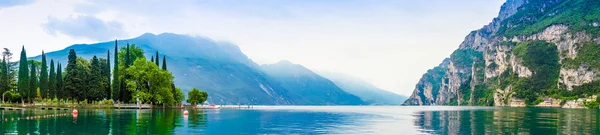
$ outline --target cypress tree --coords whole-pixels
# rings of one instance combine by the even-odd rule
[[[155,63],[154,60],[154,56],[151,56],[151,62],[154,63]]]
[[[39,85],[40,89],[41,97],[44,98],[48,97],[48,69],[46,60],[46,56],[43,50],[42,53],[42,63],[40,71]]]
[[[22,50],[20,56],[19,64],[18,81],[17,89],[18,91],[21,95],[21,101],[23,104],[23,97],[29,97],[29,68],[27,60],[26,53],[24,46],[23,45]]]
[[[112,85],[113,85],[112,88],[113,91],[112,96],[114,100],[119,100],[120,98],[120,86],[119,75],[119,71],[118,66],[119,68],[118,53],[118,49],[117,40],[115,40],[114,58],[113,76]]]
[[[37,70],[36,67],[35,63],[32,62],[31,65],[30,75],[29,82],[30,80],[29,87],[29,98],[30,102],[33,102],[34,97],[35,98],[37,91],[38,86],[37,82],[38,83],[36,71]]]
[[[2,61],[0,64],[0,94],[3,94],[4,92],[9,90],[9,87],[6,86],[9,86],[8,70],[7,67],[6,58],[7,57],[3,56]],[[4,101],[4,99],[1,100]]]
[[[159,56],[159,54],[157,50],[156,52],[156,59],[155,64],[156,62],[157,67],[161,65],[159,65],[159,59],[160,61]]]
[[[110,50],[107,51],[106,67],[103,68],[105,68],[104,73],[105,71],[104,77],[106,77],[107,82],[105,83],[107,83],[105,87],[106,91],[105,90],[105,95],[107,100],[112,98],[111,93],[112,95],[111,88],[111,74],[110,67],[111,69],[110,62]]]
[[[163,60],[162,64],[163,62],[162,68],[163,70],[167,70],[166,57],[167,56],[163,55]]]
[[[50,98],[51,99],[56,97],[56,73],[54,65],[54,63],[53,59],[51,59],[50,64],[49,74],[48,81],[48,98]]]
[[[64,92],[63,87],[63,82],[62,71],[62,67],[60,63],[57,64],[56,79],[56,93],[58,98],[63,99],[67,98],[66,94],[68,93]]]
[[[125,102],[126,103],[128,102],[130,97],[129,96],[129,92],[125,86],[125,80],[128,79],[128,73],[126,71],[130,64],[130,54],[129,45],[128,43],[126,47],[125,64],[125,69],[123,74],[124,74],[123,80],[119,80],[121,81],[121,101]]]

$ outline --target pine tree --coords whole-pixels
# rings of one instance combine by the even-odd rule
[[[31,65],[30,76],[29,81],[29,98],[30,102],[32,102],[36,95],[38,87],[38,80],[36,72],[37,71],[36,66],[36,64],[32,62]]]
[[[50,64],[49,74],[48,81],[48,98],[50,98],[51,99],[56,97],[56,73],[54,65],[54,63],[53,59],[51,59]]]
[[[89,81],[87,82],[88,90],[86,94],[86,97],[88,100],[97,101],[101,100],[104,96],[105,90],[105,86],[104,88],[105,83],[103,79],[102,70],[102,66],[99,60],[95,55],[91,60],[91,68],[89,76],[88,75]]]
[[[47,98],[48,96],[48,69],[46,60],[46,56],[43,50],[42,53],[42,63],[40,71],[39,84],[41,96],[43,98]]]
[[[23,97],[29,97],[29,68],[27,60],[26,53],[24,46],[23,45],[22,50],[20,55],[19,66],[18,79],[18,83],[17,87],[18,91],[21,95],[21,101],[23,104]]]
[[[107,54],[107,56],[105,68],[103,76],[106,77],[105,95],[107,100],[112,98],[111,93],[112,95],[111,88],[111,74],[110,67],[111,69],[110,62],[110,52],[108,49]]]
[[[65,99],[67,98],[66,94],[67,94],[63,89],[63,80],[62,73],[63,75],[62,68],[62,67],[60,63],[57,64],[56,79],[56,91],[57,97],[61,99]]]
[[[159,59],[160,61],[159,56],[159,54],[157,50],[156,53],[156,61],[155,62],[157,66],[161,66],[159,64]]]
[[[73,98],[77,95],[77,91],[82,89],[78,89],[78,85],[83,82],[82,78],[79,78],[78,73],[80,69],[78,68],[77,63],[77,57],[76,52],[72,48],[69,52],[67,65],[66,70],[67,73],[64,79],[64,86],[63,90],[65,93],[66,98]]]
[[[113,76],[112,85],[112,94],[113,100],[119,100],[120,98],[120,89],[119,72],[119,68],[118,51],[119,53],[118,49],[117,40],[115,40],[114,58]]]
[[[167,70],[166,57],[167,56],[163,55],[163,60],[162,64],[163,62],[162,68],[163,70]]]

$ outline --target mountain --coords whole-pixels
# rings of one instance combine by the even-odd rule
[[[363,80],[347,75],[339,73],[327,72],[319,72],[318,74],[330,80],[343,90],[353,95],[357,96],[367,103],[374,105],[401,105],[408,97],[390,92],[379,88]]]
[[[119,47],[124,47],[127,43],[135,44],[143,49],[147,58],[154,55],[155,51],[159,51],[161,59],[165,54],[168,68],[176,78],[174,79],[176,87],[181,87],[184,92],[192,88],[198,88],[206,91],[210,94],[208,102],[219,104],[280,104],[284,105],[294,103],[276,92],[283,89],[279,84],[267,79],[266,76],[259,66],[242,53],[238,47],[230,43],[213,41],[207,38],[199,37],[194,37],[169,33],[165,33],[157,35],[147,33],[133,39],[121,40],[117,42]],[[62,50],[46,53],[48,59],[53,59],[61,62],[65,68],[68,51],[74,48],[78,56],[88,59],[96,55],[103,58],[106,57],[107,50],[110,50],[112,59],[113,57],[115,41],[92,44],[79,44],[70,46]],[[41,56],[37,56],[33,58],[39,60]]]
[[[426,73],[416,86],[414,92],[404,104],[409,105],[468,105],[568,107],[583,107],[587,104],[581,101],[596,102],[593,95],[600,93],[600,83],[598,74],[600,69],[600,1],[594,0],[507,0],[501,7],[499,15],[481,29],[473,31],[468,34],[457,50],[452,53],[449,59]]]
[[[129,43],[140,47],[144,50],[146,58],[149,59],[158,51],[161,58],[166,56],[168,70],[172,72],[175,77],[174,81],[176,86],[181,88],[185,93],[192,88],[198,88],[206,91],[210,94],[208,102],[218,104],[249,104],[272,105],[320,105],[324,104],[331,105],[336,105],[340,104],[349,105],[364,104],[359,100],[355,100],[353,95],[336,91],[336,89],[325,84],[315,84],[315,86],[328,86],[326,87],[315,87],[312,94],[317,95],[330,95],[330,97],[298,95],[303,89],[295,89],[298,88],[289,86],[300,86],[291,83],[293,82],[282,82],[267,75],[263,68],[249,59],[246,55],[242,53],[238,46],[225,42],[214,41],[210,39],[202,37],[195,37],[170,33],[164,33],[157,35],[147,33],[135,38],[117,41],[118,46],[122,47]],[[68,53],[69,49],[75,49],[79,57],[90,59],[95,55],[101,58],[106,58],[107,51],[111,51],[111,64],[115,56],[113,56],[115,41],[90,44],[78,44],[70,46],[62,50],[46,53],[48,60],[52,59],[66,66]],[[328,83],[321,79],[308,83],[302,83],[302,85],[314,85],[311,83]],[[341,96],[339,100],[319,99],[322,98],[331,98],[331,94]],[[41,56],[31,57],[36,60],[40,60]],[[312,72],[308,70],[305,72]],[[290,90],[287,88],[294,88]]]
[[[284,95],[293,99],[301,99],[299,100],[295,100],[297,105],[347,105],[366,104],[358,97],[348,93],[337,86],[331,81],[317,74],[301,65],[294,64],[288,61],[281,61],[274,64],[262,65],[263,70],[267,73],[269,77],[273,78],[274,80],[278,80],[287,91],[281,93]]]

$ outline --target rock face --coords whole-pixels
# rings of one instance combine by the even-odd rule
[[[600,12],[591,12],[580,10],[578,8],[595,9],[600,9],[600,2],[584,2],[568,0],[549,0],[545,1],[529,0],[507,0],[502,6],[498,16],[492,20],[489,24],[478,30],[470,32],[452,55],[438,66],[428,71],[417,84],[412,94],[403,105],[478,105],[515,106],[564,107],[561,103],[569,107],[582,104],[575,101],[564,101],[548,97],[565,96],[576,96],[588,99],[596,85],[590,85],[599,80],[598,71],[600,64],[600,51],[593,51],[600,49],[600,34],[594,31],[600,30],[597,20],[578,20],[568,19],[569,16],[588,15],[598,16]],[[573,22],[558,21],[556,20],[570,20]]]

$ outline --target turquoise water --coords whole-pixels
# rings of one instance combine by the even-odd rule
[[[129,134],[290,134],[450,134],[600,134],[599,111],[586,109],[523,108],[464,107],[397,107],[393,106],[361,107],[331,106],[324,107],[302,106],[264,106],[251,109],[227,109],[193,110],[189,109],[190,115],[185,117],[182,110],[162,109],[148,110],[79,110],[79,114],[75,117],[70,115],[70,111],[38,110],[11,111],[5,110],[0,111],[1,115],[0,134]],[[42,118],[16,120],[16,118],[26,118],[38,115]],[[65,116],[47,116],[54,114],[65,114],[69,114]]]

